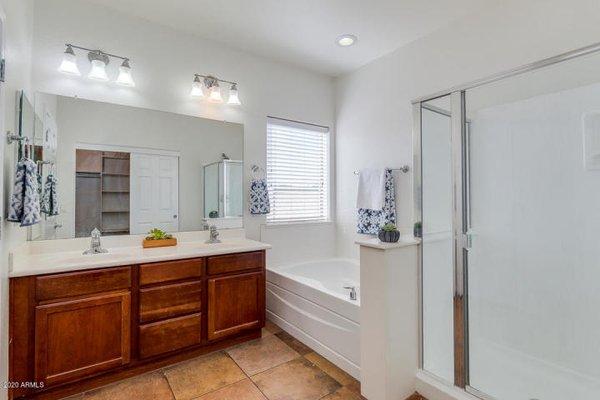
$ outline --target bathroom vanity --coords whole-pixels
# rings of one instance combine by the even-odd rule
[[[16,256],[10,280],[10,381],[19,386],[11,389],[9,398],[58,398],[240,342],[260,337],[265,320],[265,251],[269,245],[241,238],[225,239],[221,244],[209,245],[199,240],[184,240],[177,247],[157,249],[143,249],[139,246],[109,248],[109,254],[81,256],[73,251],[46,253],[37,248],[26,255]]]

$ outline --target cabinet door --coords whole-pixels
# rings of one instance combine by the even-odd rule
[[[70,381],[127,364],[130,358],[130,292],[122,291],[37,306],[35,313],[36,322],[35,329],[35,375],[37,381],[42,381],[49,385]]]
[[[264,272],[251,273],[212,278],[208,280],[208,340],[215,340],[236,334],[243,330],[261,327],[264,323]]]

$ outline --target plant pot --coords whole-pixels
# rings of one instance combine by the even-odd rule
[[[175,238],[172,238],[168,239],[152,240],[144,239],[142,244],[143,248],[147,248],[164,247],[173,246],[177,245],[177,239]]]
[[[414,237],[419,238],[423,237],[422,236],[422,227],[417,225],[415,225],[414,230],[414,234],[413,232]]]
[[[381,242],[392,243],[398,242],[398,241],[400,237],[400,232],[396,230],[397,231],[388,231],[380,230],[378,236]]]

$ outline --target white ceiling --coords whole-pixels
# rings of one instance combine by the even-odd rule
[[[96,3],[132,15],[181,30],[262,56],[334,76],[357,68],[393,50],[430,33],[450,23],[454,20],[477,10],[493,0],[253,0],[90,0]],[[341,48],[334,42],[338,36],[346,33],[353,34],[359,37],[357,44],[348,48]]]

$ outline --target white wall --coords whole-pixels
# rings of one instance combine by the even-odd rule
[[[33,0],[0,0],[0,15],[5,18],[3,30],[4,56],[6,60],[7,74],[5,83],[0,85],[0,117],[3,121],[0,125],[2,135],[7,130],[15,131],[15,92],[19,89],[30,89],[31,52],[33,7]],[[8,306],[7,249],[25,238],[25,231],[4,222],[5,211],[5,201],[8,197],[11,180],[6,179],[13,171],[13,156],[14,146],[5,146],[5,141],[0,139],[0,153],[3,159],[0,163],[0,185],[2,192],[0,204],[0,214],[2,221],[0,228],[0,354],[0,381],[4,382],[8,380]],[[6,398],[6,390],[0,388],[0,399]]]
[[[337,209],[337,250],[340,256],[358,257],[357,248],[354,244],[356,218],[355,214],[356,178],[351,171],[371,166],[397,166],[412,163],[412,125],[411,100],[456,85],[596,42],[600,36],[600,7],[597,0],[507,0],[476,15],[469,16],[338,79],[336,83]],[[402,231],[412,231],[412,178],[406,175],[397,185],[399,198],[398,223]]]
[[[35,19],[33,53],[33,78],[36,89],[45,92],[166,111],[244,124],[245,140],[244,157],[246,165],[246,178],[250,177],[249,166],[255,163],[265,167],[266,117],[270,115],[334,127],[333,84],[329,77],[267,60],[196,37],[78,0],[36,0],[35,5]],[[126,55],[131,58],[136,88],[126,89],[110,85],[92,83],[84,78],[73,79],[57,73],[56,69],[60,62],[66,41],[88,47],[98,47],[113,53]],[[210,74],[239,82],[240,97],[243,104],[242,108],[206,103],[189,97],[194,72]],[[260,239],[260,225],[265,223],[265,217],[250,216],[246,209],[245,224],[249,237]],[[295,246],[294,242],[302,228],[280,229],[281,246]],[[304,241],[312,243],[317,256],[330,256],[334,246],[320,247],[320,243],[313,235],[301,235]],[[333,231],[324,227],[328,242],[334,242]],[[116,65],[110,64],[114,72]]]
[[[175,151],[179,153],[179,225],[180,231],[200,230],[204,212],[203,201],[203,165],[220,160],[222,153],[226,153],[233,159],[243,159],[243,126],[237,124],[131,107],[122,106],[106,103],[57,96],[58,151],[56,168],[59,180],[58,190],[61,207],[61,214],[57,219],[63,226],[58,232],[57,238],[69,238],[75,236],[75,180],[76,148],[78,143],[120,146],[136,148]]]

